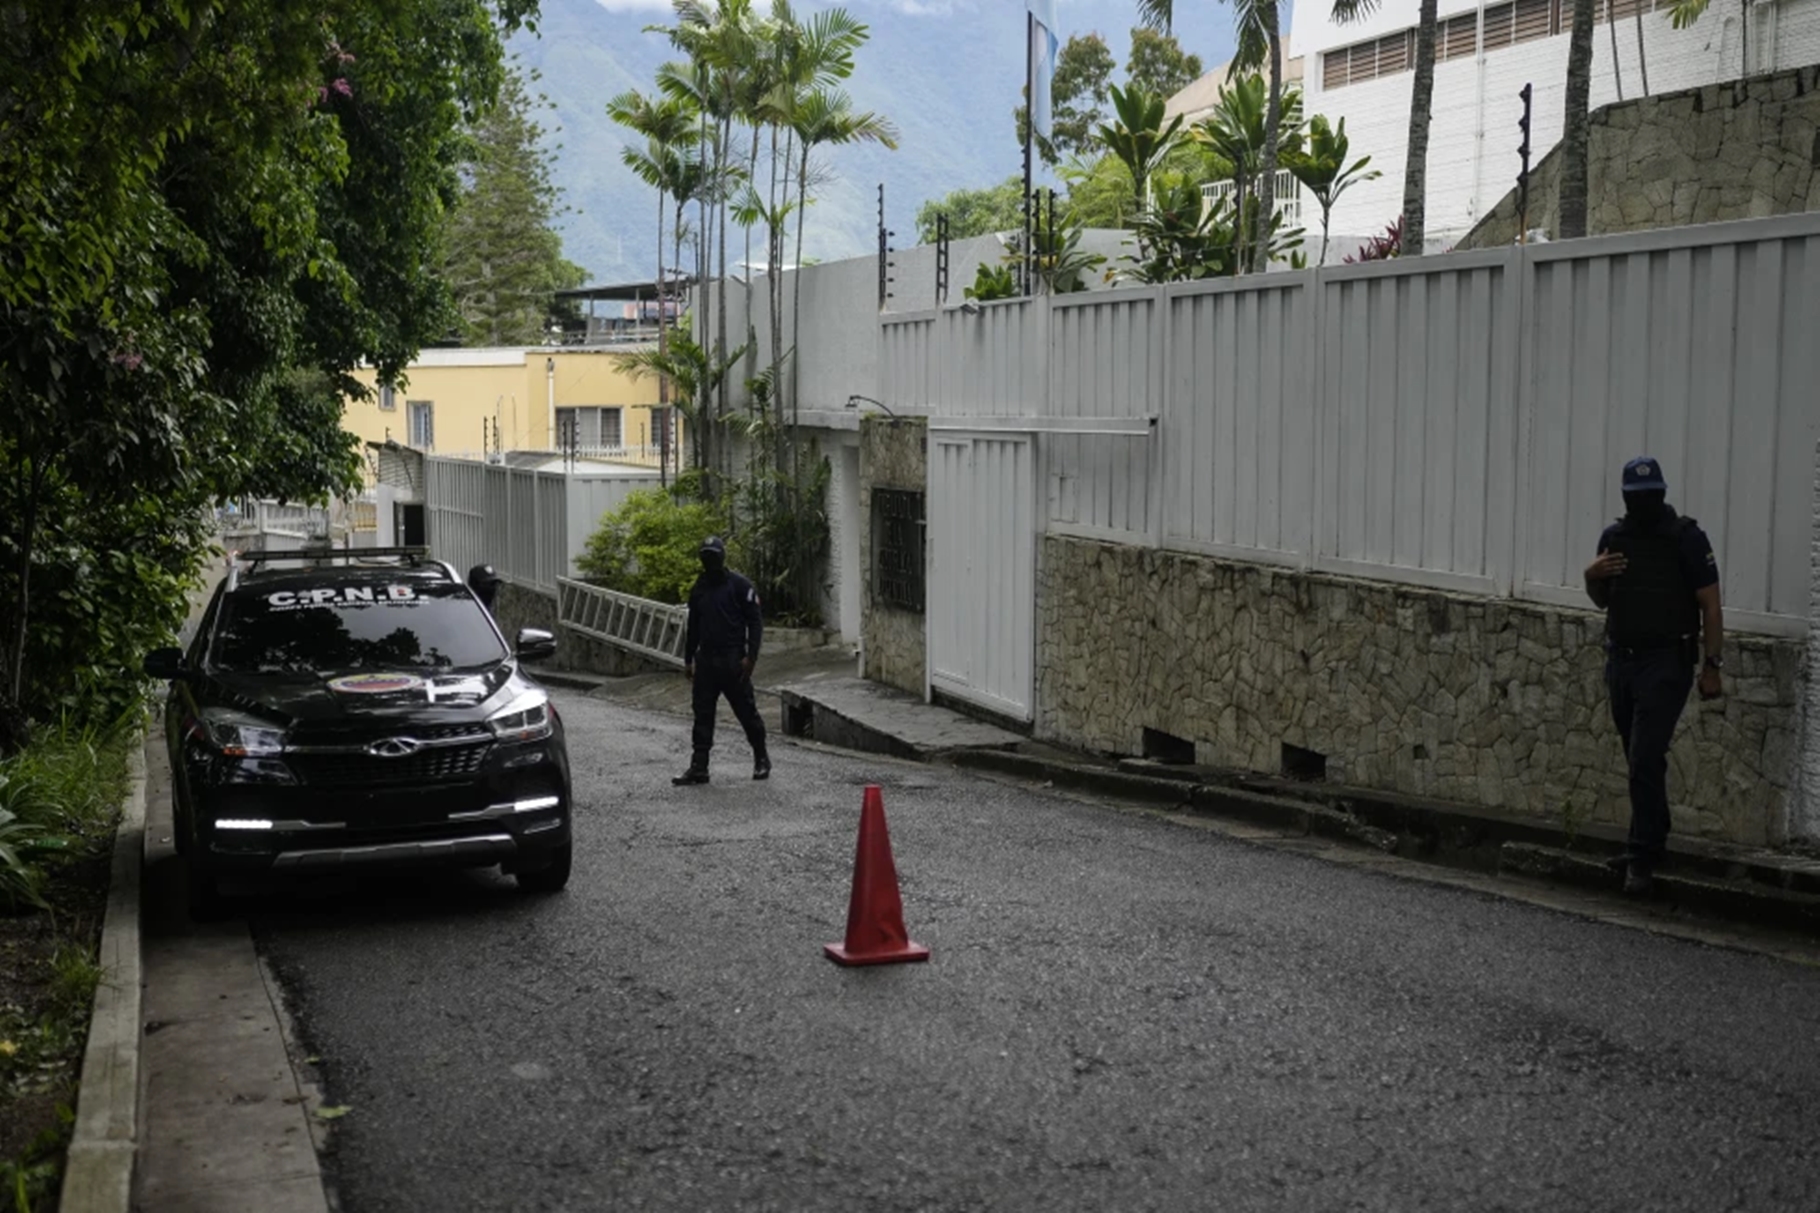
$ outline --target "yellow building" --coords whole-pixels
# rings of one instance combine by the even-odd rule
[[[343,426],[366,442],[396,441],[426,453],[481,458],[486,452],[576,449],[584,456],[657,465],[663,437],[658,428],[668,410],[658,411],[658,384],[654,378],[636,379],[615,366],[613,354],[627,352],[623,345],[615,349],[591,347],[528,347],[425,349],[409,367],[401,386],[378,389],[371,400],[346,402]],[[366,368],[355,375],[370,388],[375,384],[374,372]],[[670,448],[672,464],[679,445],[672,434]]]

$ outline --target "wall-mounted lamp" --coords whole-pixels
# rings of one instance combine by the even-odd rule
[[[960,311],[964,314],[970,316],[977,316],[982,310],[978,302],[973,300],[967,300],[960,305]]]
[[[851,393],[846,404],[846,408],[855,408],[861,402],[872,404],[885,411],[888,416],[897,417],[895,413],[881,401],[867,396]]]

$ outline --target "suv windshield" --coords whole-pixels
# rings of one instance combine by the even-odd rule
[[[480,606],[462,586],[449,583],[393,583],[365,580],[281,589],[246,585],[224,598],[214,636],[211,659],[218,669],[248,673],[413,668],[438,669],[491,665],[508,656]]]

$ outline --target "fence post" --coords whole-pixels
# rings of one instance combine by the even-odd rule
[[[1315,472],[1310,495],[1309,522],[1303,568],[1311,572],[1317,567],[1319,547],[1322,540],[1324,515],[1328,507],[1330,462],[1327,446],[1328,430],[1326,418],[1329,397],[1330,367],[1334,354],[1329,348],[1326,319],[1327,303],[1327,268],[1318,265],[1308,270],[1309,322],[1315,357],[1309,371],[1311,398],[1310,420]]]

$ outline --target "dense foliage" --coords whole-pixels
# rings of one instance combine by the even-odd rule
[[[307,7],[240,0],[21,0],[5,5],[0,60],[0,348],[0,753],[20,746],[28,724],[65,706],[103,714],[119,701],[142,646],[177,618],[205,545],[198,517],[221,497],[320,498],[352,486],[359,470],[353,440],[339,428],[343,397],[365,395],[351,372],[364,362],[394,379],[421,345],[448,332],[453,314],[433,256],[447,206],[456,195],[461,129],[493,100],[502,78],[500,36],[535,15],[535,0],[325,0]]]

